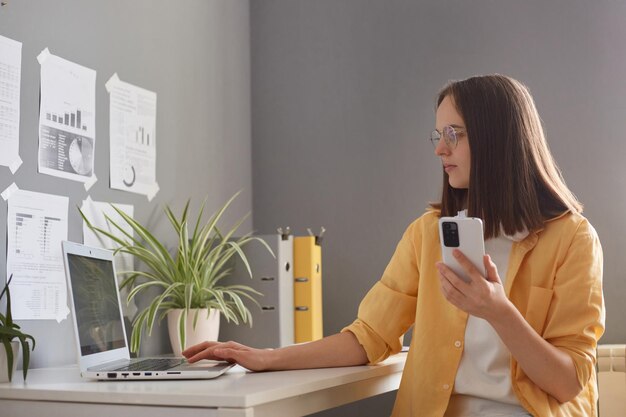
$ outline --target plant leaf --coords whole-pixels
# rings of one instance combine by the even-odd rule
[[[6,318],[5,318],[7,326],[13,326],[12,312],[11,303],[10,289],[9,287],[10,283],[12,280],[13,275],[12,273],[8,280],[6,283],[5,289],[6,297]]]
[[[136,286],[130,291],[127,297],[127,302],[131,302],[136,295],[143,290],[149,287],[154,286],[158,286],[164,288],[168,288],[168,284],[163,282],[157,281],[149,281]]]
[[[157,313],[160,308],[161,303],[174,291],[178,288],[185,285],[182,283],[175,283],[170,286],[159,296],[153,300],[147,308],[149,312],[147,324],[148,328],[148,333],[150,336],[155,321]]]
[[[145,327],[146,318],[149,310],[146,308],[137,315],[133,321],[132,326],[133,327],[131,335],[131,352],[138,353],[140,345],[141,336]]]
[[[9,381],[13,380],[12,379],[13,365],[14,359],[13,350],[11,344],[10,339],[1,339],[5,349],[7,360],[7,370]]]
[[[186,324],[188,309],[183,309],[179,318],[178,329],[179,333],[180,349],[184,351],[186,344]]]
[[[23,379],[26,380],[29,366],[30,358],[30,347],[26,339],[27,338],[21,337],[20,340],[22,347],[22,352],[23,364],[22,368],[23,372]],[[34,338],[33,340],[33,350],[35,346],[34,342]]]

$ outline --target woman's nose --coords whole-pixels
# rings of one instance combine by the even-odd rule
[[[451,152],[445,141],[442,137],[438,142],[436,146],[434,151],[436,156],[447,155]]]

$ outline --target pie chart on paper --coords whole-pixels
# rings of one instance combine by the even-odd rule
[[[92,160],[93,147],[90,141],[79,137],[71,142],[68,152],[68,159],[73,170],[78,174],[83,175],[87,175],[91,173],[93,167]]]
[[[134,166],[129,164],[124,168],[123,173],[123,184],[128,187],[132,187],[134,185],[136,178],[136,174]]]

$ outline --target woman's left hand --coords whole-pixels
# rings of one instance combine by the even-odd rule
[[[455,274],[451,269],[441,262],[436,263],[439,274],[441,291],[448,301],[460,309],[474,316],[490,321],[498,317],[499,313],[505,309],[510,302],[507,298],[495,264],[491,260],[488,254],[484,256],[483,260],[487,277],[483,276],[480,272],[460,250],[456,249],[453,253],[457,261],[463,268],[470,278],[470,282],[466,282]]]

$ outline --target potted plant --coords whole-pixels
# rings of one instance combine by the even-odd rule
[[[13,322],[11,311],[11,300],[9,286],[13,276],[12,273],[0,294],[0,301],[6,293],[6,315],[0,314],[0,341],[4,346],[4,351],[0,350],[0,363],[6,363],[6,375],[4,369],[0,369],[0,382],[11,381],[14,370],[16,366],[15,362],[19,346],[21,343],[23,354],[22,353],[23,360],[23,374],[24,380],[26,380],[30,357],[30,346],[28,339],[32,340],[32,349],[35,349],[35,339],[30,335],[23,333],[18,325]]]
[[[156,321],[168,316],[170,338],[173,350],[177,354],[187,346],[190,330],[202,328],[197,322],[204,317],[217,319],[215,326],[219,326],[219,313],[223,314],[227,321],[252,324],[252,314],[243,302],[244,297],[259,305],[253,295],[262,295],[246,285],[224,285],[222,280],[230,274],[235,257],[240,257],[252,279],[252,271],[242,247],[255,240],[264,245],[273,257],[272,249],[260,238],[247,234],[237,238],[232,237],[248,215],[239,220],[228,232],[222,233],[217,224],[223,214],[237,196],[238,192],[202,225],[202,220],[206,199],[201,208],[191,230],[188,216],[190,200],[187,202],[180,217],[176,216],[168,205],[165,212],[177,236],[178,246],[173,254],[145,227],[120,209],[113,207],[138,238],[125,231],[123,227],[106,216],[107,221],[121,234],[116,235],[106,230],[93,226],[80,210],[81,215],[90,229],[111,239],[119,245],[115,250],[116,253],[128,253],[142,262],[146,270],[119,271],[124,278],[119,288],[130,288],[127,299],[130,303],[136,296],[154,288],[161,290],[161,294],[155,297],[146,308],[138,312],[133,321],[130,347],[132,352],[138,352],[142,334],[146,329],[149,336]]]

